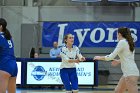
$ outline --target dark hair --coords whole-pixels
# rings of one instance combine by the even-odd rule
[[[8,40],[10,40],[12,36],[11,35],[7,28],[5,27],[7,27],[7,23],[5,19],[1,18],[0,19],[0,24],[2,27],[2,32],[4,32],[4,37]]]
[[[133,41],[133,39],[131,35],[130,29],[125,27],[122,27],[118,29],[118,34],[119,32],[122,36],[123,37],[128,41],[130,51],[133,52],[134,50],[135,45]]]
[[[67,41],[68,35],[70,35],[70,33],[64,36],[64,43],[67,44],[66,39]]]
[[[36,49],[32,47],[30,51],[30,58],[34,58],[35,50]]]

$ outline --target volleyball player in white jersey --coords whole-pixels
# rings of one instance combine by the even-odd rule
[[[94,60],[107,60],[105,61],[114,60],[112,63],[113,66],[118,66],[116,65],[121,64],[121,68],[123,73],[123,75],[118,83],[117,87],[115,89],[115,93],[124,93],[127,89],[128,91],[128,93],[138,93],[138,86],[137,86],[139,75],[139,71],[135,62],[134,55],[135,51],[134,48],[134,44],[133,39],[131,35],[131,33],[129,29],[125,27],[122,27],[118,29],[118,39],[119,41],[115,49],[110,55],[104,56],[96,56],[95,55]],[[113,59],[118,55],[120,59],[119,60]]]
[[[78,79],[76,71],[76,67],[75,63],[79,63],[81,61],[85,61],[85,59],[81,54],[78,47],[73,45],[74,41],[74,38],[72,34],[69,34],[65,36],[64,40],[65,42],[65,46],[63,46],[60,53],[62,60],[62,62],[60,68],[60,73],[61,79],[63,83],[66,90],[66,93],[78,93]]]

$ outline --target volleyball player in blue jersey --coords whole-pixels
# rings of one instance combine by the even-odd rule
[[[61,79],[63,83],[66,90],[66,93],[78,93],[78,79],[76,71],[76,67],[75,63],[79,63],[81,61],[85,61],[85,59],[81,54],[78,47],[73,45],[74,41],[74,38],[72,34],[69,34],[65,36],[64,40],[65,42],[65,46],[63,46],[60,53],[62,60],[62,62],[60,68],[60,73]]]
[[[1,18],[0,19],[0,93],[6,93],[6,90],[8,90],[8,93],[16,93],[16,84],[17,68],[16,59],[14,55],[14,47],[11,34],[10,33],[7,29],[6,26],[7,28],[7,23],[5,19]]]

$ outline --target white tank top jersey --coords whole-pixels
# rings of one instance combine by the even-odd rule
[[[70,59],[77,59],[77,58],[81,59],[82,57],[81,53],[80,52],[78,47],[74,45],[73,45],[71,50],[68,49],[66,45],[64,46],[63,46],[60,53],[62,60],[62,62],[60,66],[61,70],[63,68],[75,68],[76,67],[75,62],[70,63],[70,62],[67,61]]]
[[[137,65],[136,66],[134,55],[135,51],[133,52],[130,51],[129,46],[129,45],[126,39],[123,39],[119,41],[114,51],[109,55],[105,56],[105,60],[107,61],[112,60],[118,55],[120,59],[121,65],[121,67],[123,74],[124,77],[131,76],[139,76],[139,71]]]

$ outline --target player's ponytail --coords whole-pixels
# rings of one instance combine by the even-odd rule
[[[120,33],[128,42],[130,51],[133,52],[134,50],[135,45],[133,41],[133,39],[131,35],[130,29],[129,29],[125,27],[122,27],[118,29],[118,33]]]
[[[7,28],[5,27],[7,27],[7,23],[5,19],[1,18],[0,19],[0,26],[2,26],[2,32],[5,34],[3,34],[6,39],[9,40],[10,40],[12,36],[11,35]]]
[[[5,38],[8,40],[10,40],[12,36],[11,35],[9,31],[7,30],[9,29],[5,29],[4,34]]]

